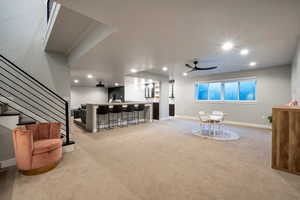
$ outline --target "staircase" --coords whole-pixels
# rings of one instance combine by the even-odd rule
[[[13,116],[18,116],[18,125],[23,125],[32,124],[40,122],[59,122],[62,124],[61,131],[61,136],[64,141],[64,145],[74,144],[74,142],[70,140],[69,113],[69,105],[67,101],[43,84],[2,55],[0,53],[0,117]]]

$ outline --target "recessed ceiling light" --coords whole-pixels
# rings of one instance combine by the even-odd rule
[[[167,67],[163,67],[162,69],[163,71],[167,71],[169,69]]]
[[[228,41],[228,42],[223,43],[222,48],[224,51],[228,51],[234,48],[234,44],[232,42]]]
[[[189,74],[185,72],[184,71],[183,76],[187,76]]]
[[[79,83],[79,80],[76,79],[75,81],[74,79],[74,83]]]
[[[92,74],[88,74],[87,77],[88,78],[90,79],[94,77],[93,76]]]
[[[250,66],[252,67],[257,65],[257,63],[255,62],[250,62],[249,65]]]
[[[113,85],[118,86],[119,86],[119,83],[116,83]]]
[[[137,71],[137,70],[133,68],[130,70],[132,73],[136,73]]]
[[[240,55],[244,56],[249,54],[249,50],[247,49],[243,49],[240,51]]]

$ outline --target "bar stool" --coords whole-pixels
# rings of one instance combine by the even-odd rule
[[[108,124],[109,110],[109,106],[107,105],[100,105],[99,107],[98,105],[97,112],[97,127],[100,131],[101,128],[101,124],[104,129]],[[102,120],[101,121],[101,116],[104,119]]]
[[[146,121],[145,118],[145,104],[138,104],[138,105],[135,109],[135,110],[137,113],[137,118],[136,116],[137,120],[137,123],[139,123],[140,119],[140,113],[143,112],[144,118],[143,116],[144,122]]]
[[[109,119],[109,123],[111,128],[111,122],[113,122],[113,128],[115,125],[120,126],[122,127],[123,119],[122,113],[123,109],[122,105],[113,105],[113,107],[111,111],[110,110]],[[111,113],[113,118],[111,120]]]
[[[126,113],[126,126],[129,126],[127,125],[131,122],[129,121],[134,121],[135,119],[135,105],[133,104],[128,104],[126,108],[123,109],[123,113]]]

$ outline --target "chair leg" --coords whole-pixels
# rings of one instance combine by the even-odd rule
[[[108,121],[109,125],[109,130],[111,127],[111,113],[109,113],[108,119],[109,123]]]
[[[120,115],[120,127],[123,127],[123,112],[121,112]]]

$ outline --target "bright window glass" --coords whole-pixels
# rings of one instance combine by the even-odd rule
[[[221,100],[221,95],[222,87],[221,89],[222,84],[219,82],[215,83],[209,83],[208,92],[209,96],[209,100]]]
[[[239,82],[235,81],[237,82],[225,82],[224,85],[224,100],[234,101],[235,100],[239,100]]]
[[[196,99],[199,100],[208,100],[208,88],[209,84],[196,84]]]
[[[239,89],[240,88],[239,92],[240,100],[243,101],[252,101],[256,100],[256,82],[255,80],[252,80],[248,81],[240,81],[240,85]]]
[[[246,101],[256,101],[256,85],[257,83],[255,79],[243,79],[239,80],[233,81],[228,80],[216,82],[204,83],[197,83],[195,86],[195,99],[201,101],[237,101],[241,102]]]

